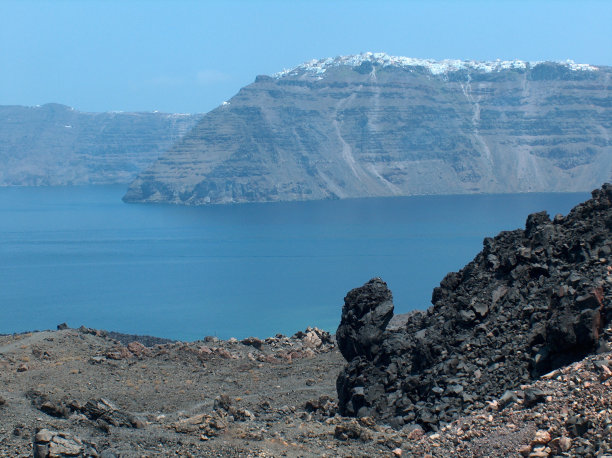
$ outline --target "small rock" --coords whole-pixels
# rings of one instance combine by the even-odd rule
[[[259,430],[261,431],[249,431],[245,436],[246,439],[258,441],[263,441],[264,439],[264,435],[263,431]]]
[[[468,323],[474,320],[475,320],[476,316],[475,312],[471,310],[461,310],[459,314],[461,321]]]
[[[49,430],[47,429],[43,429],[36,433],[35,438],[36,442],[50,442],[53,437],[53,433]]]
[[[135,427],[134,423],[136,419],[132,414],[120,410],[106,399],[100,398],[101,399],[90,400],[85,403],[80,410],[81,413],[91,420],[96,421],[98,425],[102,430],[107,431],[109,424],[118,427]]]
[[[486,316],[489,310],[488,304],[486,302],[480,301],[476,301],[472,306],[472,307],[474,311],[478,316],[482,317]]]
[[[392,451],[392,452],[394,456],[399,457],[402,455],[402,450],[401,448],[397,448]]]
[[[409,440],[414,440],[414,441],[418,440],[423,437],[425,433],[423,429],[418,426],[411,430],[407,437],[408,437]]]
[[[125,347],[121,347],[121,348],[109,351],[104,355],[109,359],[118,360],[126,359],[134,355]]]
[[[128,350],[136,356],[139,357],[146,351],[146,347],[141,343],[136,341],[132,342],[130,342],[127,347]]]
[[[562,452],[566,452],[569,451],[572,445],[572,440],[566,436],[562,436],[559,440],[559,445]]]
[[[49,444],[49,457],[62,456],[81,456],[84,449],[81,442],[78,439],[67,434],[57,434]]]
[[[366,427],[373,428],[376,424],[375,420],[371,417],[362,417],[358,419],[361,424],[362,425]]]
[[[229,411],[230,408],[232,404],[232,399],[226,394],[221,394],[215,398],[214,403],[213,409],[216,410],[222,410]]]
[[[235,359],[233,355],[227,350],[222,348],[217,348],[215,351],[215,353],[225,359]]]
[[[360,439],[364,441],[367,441],[371,439],[371,434],[365,429],[359,426],[355,421],[349,422],[351,423],[336,426],[334,434],[334,437],[339,440],[345,441],[349,439]]]
[[[566,422],[566,427],[569,432],[575,437],[584,435],[588,430],[590,426],[590,422],[586,419],[578,416],[570,416]]]
[[[565,437],[556,437],[550,441],[547,445],[551,450],[552,455],[559,455],[563,452],[569,450],[572,441]],[[568,445],[567,441],[570,441]],[[563,441],[563,446],[561,445]]]
[[[538,446],[540,447],[535,447],[531,453],[527,456],[534,458],[545,458],[549,456],[550,454],[546,447],[544,446]]]
[[[531,443],[533,445],[544,445],[549,444],[547,443],[551,441],[551,436],[549,432],[544,430],[538,430],[535,435]]]
[[[35,436],[33,447],[34,457],[46,458],[47,457],[59,457],[82,456],[85,450],[84,444],[78,437],[67,433],[51,431],[46,429],[41,429]],[[98,456],[94,449],[90,449],[88,456]]]
[[[526,407],[531,407],[536,404],[545,400],[547,395],[541,390],[534,388],[530,388],[525,390],[524,405]]]
[[[498,404],[500,411],[509,405],[516,402],[518,399],[517,395],[512,391],[506,391],[499,400]]]
[[[57,325],[57,330],[65,330],[69,328],[66,322]]]
[[[462,385],[457,384],[455,385],[449,385],[447,388],[447,392],[449,392],[451,394],[457,395],[463,392],[463,388],[464,389]]]
[[[55,404],[50,401],[46,401],[41,404],[40,409],[43,412],[51,416],[59,418],[67,417],[69,412],[65,406],[61,404]]]
[[[601,371],[602,375],[602,380],[606,380],[612,376],[612,371],[609,366],[607,361],[603,360],[601,361],[597,361],[595,362],[595,366]]]
[[[532,450],[532,449],[531,445],[525,445],[521,447],[520,447],[518,451],[522,456],[527,457],[529,456]]]
[[[263,342],[262,340],[255,337],[249,337],[244,339],[240,342],[244,345],[252,346],[257,349],[261,350],[263,346]]]
[[[315,331],[308,328],[306,334],[301,341],[305,347],[315,349],[320,347],[323,343],[322,341]]]
[[[29,368],[27,364],[23,363],[19,365],[17,369],[17,372],[23,372],[28,371]]]
[[[143,421],[143,420],[136,418],[135,418],[132,423],[132,426],[137,429],[144,429],[146,426],[146,422]]]
[[[314,400],[310,400],[305,403],[304,408],[307,412],[316,413],[326,417],[331,417],[335,415],[337,411],[338,407],[336,402],[330,397],[326,395],[324,395]]]

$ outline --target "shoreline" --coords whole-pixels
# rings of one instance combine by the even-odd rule
[[[143,334],[134,334],[102,329],[89,328],[83,325],[77,328],[73,328],[63,323],[57,325],[57,330],[68,329],[97,333],[108,337],[126,345],[132,342],[137,342],[141,343],[147,347],[150,347],[161,344],[170,344],[179,342],[190,343],[206,340],[207,338],[212,337],[221,341],[228,341],[233,338],[223,339],[213,336],[206,336],[202,339],[198,339],[190,341],[185,341],[178,339],[173,339]],[[400,314],[395,314],[391,320],[387,329],[392,330],[396,329],[405,324],[409,317],[414,314],[422,311],[416,310],[411,312]],[[25,335],[40,332],[46,332],[55,331],[52,329],[45,329],[43,330],[34,330],[12,333],[0,333],[0,337],[7,337]],[[307,329],[319,329],[315,326],[308,326]],[[284,336],[283,334],[278,333],[273,337]],[[331,337],[335,339],[335,333],[330,333]],[[304,331],[298,331],[294,335]],[[255,338],[251,336],[247,338]]]

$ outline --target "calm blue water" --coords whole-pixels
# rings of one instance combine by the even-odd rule
[[[481,250],[483,237],[524,226],[527,213],[546,209],[551,214],[568,212],[576,203],[586,200],[589,194],[549,194],[421,197],[200,207],[125,204],[120,201],[125,189],[119,186],[56,188],[0,188],[0,333],[52,328],[64,321],[75,328],[82,324],[90,327],[192,340],[213,334],[221,337],[270,336],[278,332],[291,334],[312,324],[335,332],[346,292],[375,276],[381,276],[393,290],[397,314],[428,306],[432,290],[448,271],[458,270]]]

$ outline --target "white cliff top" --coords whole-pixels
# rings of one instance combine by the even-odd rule
[[[323,75],[328,68],[342,66],[358,66],[365,62],[370,62],[384,67],[393,66],[406,68],[415,67],[424,67],[435,75],[469,69],[488,73],[508,69],[523,69],[537,65],[543,61],[530,62],[518,60],[504,61],[500,60],[490,61],[481,61],[450,59],[440,60],[414,58],[398,56],[391,56],[384,53],[377,53],[368,52],[357,55],[339,56],[334,58],[314,59],[291,69],[286,69],[275,74],[274,77],[279,78],[290,75],[296,75],[301,72]],[[566,66],[573,71],[597,71],[597,67],[586,64],[579,64],[569,60],[554,63]]]

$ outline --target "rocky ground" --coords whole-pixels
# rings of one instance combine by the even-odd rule
[[[104,457],[165,456],[501,456],[601,456],[612,452],[612,353],[594,355],[546,375],[534,384],[522,386],[488,405],[433,432],[426,433],[420,426],[406,424],[399,430],[375,423],[371,418],[344,418],[337,413],[336,378],[345,363],[331,335],[313,328],[289,337],[279,336],[262,341],[257,339],[218,341],[215,337],[191,343],[173,342],[143,346],[147,339],[93,330],[84,328],[0,336],[0,456],[31,456],[35,449],[40,456],[100,456]],[[605,334],[612,340],[612,328]]]

